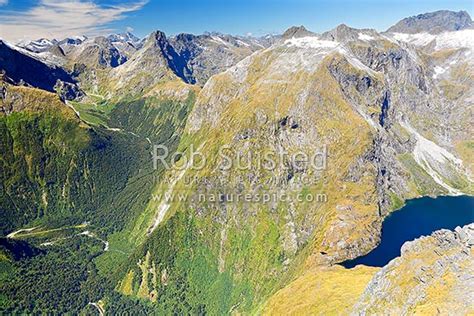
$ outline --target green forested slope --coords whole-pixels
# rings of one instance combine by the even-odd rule
[[[7,312],[63,312],[90,309],[88,303],[97,301],[112,291],[114,284],[98,272],[95,261],[98,256],[111,254],[126,259],[127,253],[104,245],[110,233],[126,231],[150,197],[150,192],[163,170],[154,170],[150,154],[151,140],[168,144],[172,148],[176,148],[185,120],[193,102],[193,95],[181,102],[153,99],[145,101],[138,99],[111,105],[104,125],[92,125],[82,120],[53,94],[30,88],[7,86],[7,97],[1,100],[0,125],[0,210],[2,237],[0,246],[1,288],[0,309]],[[32,231],[21,231],[10,238],[4,237],[16,230],[35,227]],[[116,304],[132,307],[136,304],[127,299]],[[113,262],[107,268],[112,275],[119,266]]]

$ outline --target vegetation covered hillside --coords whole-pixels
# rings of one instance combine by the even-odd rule
[[[177,144],[193,99],[191,94],[183,101],[152,99],[145,101],[141,99],[124,101],[109,107],[107,113],[97,113],[102,121],[93,120],[89,122],[81,120],[73,108],[65,104],[54,94],[33,88],[19,87],[3,84],[4,92],[0,107],[1,144],[0,175],[1,179],[0,202],[2,233],[1,252],[2,277],[0,284],[2,290],[1,307],[8,312],[63,311],[80,310],[88,306],[86,300],[101,299],[109,283],[99,275],[94,261],[100,254],[109,253],[126,258],[128,250],[116,249],[106,241],[110,234],[125,230],[133,221],[150,198],[150,192],[156,180],[162,173],[162,167],[154,170],[150,157],[150,139],[168,144],[171,149]],[[51,303],[59,296],[64,297],[52,308]],[[52,287],[50,295],[44,295],[44,287]],[[84,111],[91,110],[88,105],[83,105]],[[117,269],[112,264],[108,269]]]

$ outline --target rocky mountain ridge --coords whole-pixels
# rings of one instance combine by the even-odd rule
[[[84,94],[80,90],[77,84],[77,80],[72,77],[69,73],[59,66],[52,64],[47,64],[24,51],[23,51],[0,40],[0,71],[7,81],[20,85],[26,85],[52,92],[56,92],[65,99],[74,99]]]
[[[474,312],[474,300],[470,290],[474,285],[473,275],[474,271],[474,223],[463,227],[457,227],[454,231],[442,230],[434,232],[431,236],[423,237],[404,244],[401,249],[401,256],[393,260],[374,275],[354,307],[354,315],[378,313],[386,313],[403,315],[412,314],[431,314],[436,313],[462,315]]]
[[[267,36],[259,38],[226,35],[217,33],[207,33],[202,35],[180,34],[166,39],[178,55],[174,63],[178,64],[173,71],[184,81],[190,83],[197,83],[202,86],[211,76],[229,68],[245,57],[260,49],[266,48],[278,41],[280,36]],[[82,71],[80,64],[90,68],[114,68],[126,62],[135,53],[142,48],[145,39],[141,40],[129,32],[118,34],[113,34],[106,37],[88,38],[84,36],[58,40],[40,39],[35,41],[18,43],[18,46],[36,54],[38,58],[60,66],[76,64],[75,71]],[[472,28],[472,21],[466,12],[437,11],[405,19],[388,29],[387,33],[416,34],[422,32],[435,34],[457,30]],[[316,35],[301,26],[299,27],[290,27],[280,38],[287,39]],[[321,39],[340,40],[340,36],[344,36],[349,27],[342,25],[332,31],[322,34]],[[371,31],[367,36],[372,36],[375,31]]]
[[[293,315],[319,313],[332,313],[354,315],[385,315],[442,314],[465,315],[473,312],[473,299],[468,290],[473,287],[472,274],[474,270],[473,260],[474,254],[474,223],[463,227],[457,227],[454,231],[440,230],[406,243],[402,247],[402,254],[382,268],[367,267],[360,265],[352,269],[344,269],[338,265],[327,268],[317,268],[307,272],[274,295],[265,305],[263,314],[270,315],[289,313]],[[295,296],[295,291],[303,294]]]
[[[471,28],[474,26],[472,19],[466,11],[462,11],[456,12],[444,10],[436,11],[406,18],[400,21],[396,24],[388,29],[387,32],[409,33],[408,34],[427,32],[425,33],[436,34],[449,31],[456,31]]]
[[[56,62],[58,66],[73,65],[75,69],[81,69],[80,64],[90,69],[103,68],[114,68],[124,63],[142,48],[148,39],[152,38],[155,34],[162,34],[162,45],[169,47],[162,54],[170,54],[167,59],[173,59],[173,63],[168,66],[185,82],[202,85],[206,82],[209,77],[228,68],[255,51],[271,45],[279,37],[275,36],[269,36],[258,38],[235,36],[217,33],[206,33],[202,35],[182,34],[167,38],[163,32],[157,31],[141,40],[130,32],[118,34],[112,34],[106,37],[99,36],[93,38],[81,37],[64,39],[60,41],[44,39],[19,44],[19,46],[35,54],[54,55],[58,59],[52,61]]]

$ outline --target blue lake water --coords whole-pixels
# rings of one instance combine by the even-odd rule
[[[340,263],[347,268],[351,268],[359,264],[371,266],[381,267],[385,265],[391,260],[399,256],[401,247],[406,241],[410,241],[422,236],[426,236],[439,229],[448,229],[452,230],[458,226],[462,226],[474,222],[474,197],[468,196],[458,196],[454,197],[422,198],[407,201],[406,205],[401,209],[392,213],[384,220],[382,228],[381,242],[376,248],[366,255],[355,259]]]

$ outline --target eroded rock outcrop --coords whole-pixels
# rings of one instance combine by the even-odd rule
[[[401,256],[393,260],[378,272],[369,283],[365,291],[354,308],[354,314],[368,315],[377,314],[391,314],[404,315],[416,313],[423,314],[439,314],[464,315],[474,312],[474,298],[471,293],[474,286],[474,223],[463,227],[457,227],[454,231],[442,230],[434,232],[431,236],[423,237],[404,244],[401,250]]]
[[[264,314],[273,315],[331,314],[338,315],[436,315],[466,315],[473,312],[474,300],[471,291],[474,285],[474,251],[474,223],[463,227],[457,227],[454,231],[440,230],[429,236],[419,238],[404,244],[401,250],[401,256],[394,259],[383,268],[370,267],[362,265],[347,269],[337,265],[329,267],[316,267],[310,268],[293,281],[270,297],[262,309]]]

